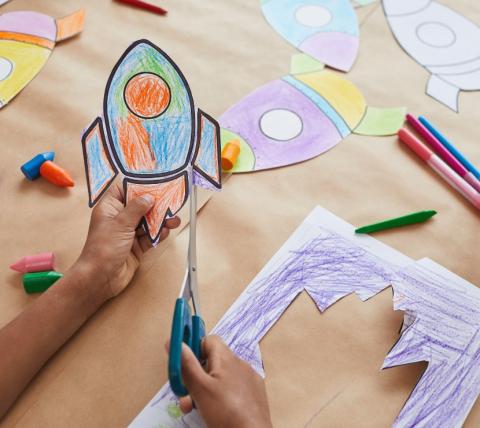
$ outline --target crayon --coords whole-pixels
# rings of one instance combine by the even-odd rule
[[[115,0],[118,2],[122,3],[138,8],[152,12],[156,14],[162,15],[166,15],[168,13],[165,9],[140,0]]]
[[[43,178],[52,183],[58,186],[63,187],[74,187],[74,182],[68,173],[68,172],[51,161],[45,161],[40,168],[40,173]]]
[[[28,256],[25,256],[10,266],[10,269],[15,270],[22,273],[28,273],[44,271],[49,271],[54,269],[54,264],[55,258],[53,252],[46,252]]]
[[[63,276],[62,274],[54,271],[45,271],[41,272],[27,273],[23,275],[23,285],[26,293],[30,294],[43,292],[46,290]]]
[[[436,214],[438,213],[433,210],[427,210],[413,213],[406,215],[386,220],[365,226],[356,229],[354,233],[370,233],[374,232],[402,226],[414,224],[426,221]]]
[[[237,140],[232,140],[225,145],[222,151],[221,156],[221,162],[223,170],[228,170],[232,169],[235,165],[237,161],[240,151],[240,142]]]
[[[47,161],[53,161],[55,156],[55,152],[46,152],[37,155],[33,158],[21,166],[21,170],[25,176],[29,180],[34,180],[40,177],[40,168],[43,163]]]

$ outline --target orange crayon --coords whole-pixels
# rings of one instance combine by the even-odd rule
[[[222,151],[221,156],[221,162],[223,170],[231,170],[236,163],[240,152],[240,142],[237,140],[232,140],[225,145]]]
[[[68,173],[68,172],[51,161],[45,161],[40,168],[40,175],[47,180],[52,183],[58,186],[63,187],[74,187],[74,182]]]

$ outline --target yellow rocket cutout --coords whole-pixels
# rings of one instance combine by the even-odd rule
[[[0,15],[0,109],[4,106],[22,90],[36,75],[46,62],[52,51],[56,42],[68,39],[78,34],[83,30],[85,11],[81,9],[65,17],[58,19],[39,13],[28,11],[21,11],[11,12]]]

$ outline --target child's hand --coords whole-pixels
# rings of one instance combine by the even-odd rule
[[[121,188],[117,184],[112,186],[93,210],[86,242],[78,261],[72,268],[81,279],[84,287],[92,287],[91,292],[98,305],[119,294],[129,283],[138,267],[143,254],[152,247],[149,238],[142,229],[137,229],[140,219],[153,207],[153,200],[140,197],[129,202],[125,208]],[[180,220],[177,216],[166,221],[160,236],[161,241],[169,235],[169,230],[179,226]]]
[[[206,336],[202,343],[202,353],[207,360],[207,364],[204,370],[191,350],[184,344],[182,348],[182,371],[184,382],[191,395],[180,399],[180,408],[185,413],[190,412],[193,407],[192,400],[209,428],[272,428],[264,381],[247,363],[235,356],[223,341],[217,336]]]

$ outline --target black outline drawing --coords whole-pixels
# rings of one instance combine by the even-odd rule
[[[105,88],[103,106],[105,125],[109,143],[112,146],[114,141],[111,134],[110,127],[110,122],[108,116],[108,96],[113,79],[118,69],[130,52],[134,50],[138,45],[145,44],[153,48],[169,62],[178,74],[186,90],[190,102],[191,124],[191,134],[189,147],[185,162],[182,166],[172,171],[161,173],[134,173],[126,171],[118,155],[116,150],[112,147],[112,153],[117,165],[120,170],[126,177],[147,179],[164,177],[173,175],[185,169],[189,164],[194,146],[195,140],[195,117],[193,97],[187,81],[180,69],[166,53],[149,41],[145,39],[141,39],[134,42],[127,48],[115,65],[110,74]]]
[[[112,158],[106,141],[104,132],[102,119],[98,116],[84,132],[81,138],[85,172],[86,176],[88,193],[89,197],[89,206],[90,208],[94,207],[99,200],[107,190],[118,175],[118,169]],[[86,148],[87,140],[88,136],[93,132],[97,126],[100,131],[100,140],[109,163],[114,173],[113,177],[109,180],[107,182],[104,188],[94,200],[92,200],[91,185],[89,175],[88,163],[87,159],[88,159]]]
[[[212,117],[200,109],[197,109],[197,129],[196,146],[192,161],[192,165],[194,170],[218,189],[222,189],[222,178],[221,155],[221,148],[220,127],[219,123]],[[202,120],[202,116],[208,119],[215,127],[216,137],[217,155],[217,164],[219,175],[218,182],[211,177],[204,171],[196,165],[196,160],[200,147],[201,136],[202,128],[201,124]]]
[[[464,62],[444,64],[440,65],[423,64],[415,57],[413,52],[408,52],[397,36],[390,23],[389,16],[394,17],[400,17],[412,15],[422,12],[433,4],[436,4],[446,9],[451,13],[460,16],[465,20],[477,26],[480,33],[480,27],[465,16],[451,8],[434,0],[430,0],[426,6],[415,11],[399,14],[387,14],[384,1],[382,0],[382,9],[389,28],[396,42],[405,53],[419,65],[428,72],[429,76],[425,86],[425,94],[454,112],[459,113],[459,100],[460,92],[475,92],[480,90],[480,81],[477,89],[464,89],[446,80],[445,77],[455,77],[475,72],[479,68],[472,68],[466,72],[464,71],[454,73],[448,72],[441,74],[429,70],[429,68],[440,67],[452,67],[459,66],[463,64],[473,63],[480,58],[474,58]],[[415,37],[422,43],[432,49],[444,49],[449,48],[455,44],[458,39],[458,36],[454,29],[446,23],[438,21],[429,20],[421,23],[414,29]],[[450,29],[456,38],[452,44],[443,46],[437,46],[427,43],[418,36],[418,29],[421,25],[432,23],[440,24]],[[438,98],[429,92],[429,83],[435,78],[441,81],[447,86],[456,89],[455,108],[445,103],[442,99]]]
[[[162,77],[155,73],[149,72],[140,72],[130,77],[130,78],[125,85],[123,91],[123,99],[125,104],[127,108],[133,115],[142,119],[154,119],[159,117],[167,111],[170,105],[171,101],[171,89],[167,82]],[[132,110],[129,105],[126,99],[125,94],[127,88],[131,80],[140,75],[153,75],[157,77],[164,82],[168,89],[169,93],[169,100],[167,105],[164,110],[155,116],[148,117],[140,115]]]

